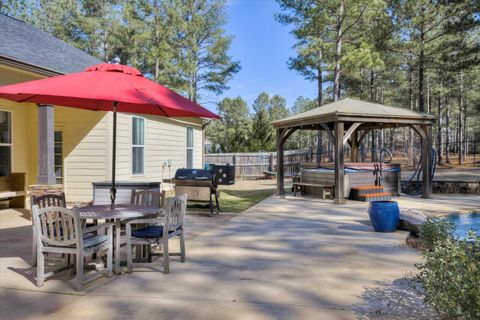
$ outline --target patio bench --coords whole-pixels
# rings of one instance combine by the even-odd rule
[[[8,176],[4,177],[0,177],[0,201],[9,201],[9,207],[25,208],[25,199],[26,195],[25,186],[25,173],[12,173]]]
[[[305,182],[293,182],[294,196],[296,196],[297,191],[300,191],[301,195],[305,195],[305,187],[321,188],[322,194],[322,199],[326,199],[327,194],[330,198],[333,198],[334,194],[334,185],[326,184],[307,183]]]

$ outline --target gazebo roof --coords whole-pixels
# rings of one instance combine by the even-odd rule
[[[431,123],[435,120],[435,116],[402,108],[386,106],[385,105],[346,98],[341,100],[315,108],[311,110],[272,122],[274,128],[294,127],[339,121],[352,122],[366,122],[408,124],[424,124]]]

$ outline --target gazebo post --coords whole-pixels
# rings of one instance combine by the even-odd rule
[[[359,147],[358,138],[358,132],[356,129],[351,135],[350,142],[351,140],[351,162],[358,162],[358,151]]]
[[[281,128],[277,129],[277,167],[276,171],[277,183],[277,190],[278,194],[283,195],[285,194],[284,183],[284,144],[285,140],[284,137],[285,133],[285,129],[284,128]]]
[[[335,150],[335,195],[334,204],[345,204],[344,185],[344,145],[343,141],[344,135],[344,123],[338,121],[334,123]]]
[[[422,125],[421,129],[424,133],[424,137],[422,140],[422,152],[423,156],[422,161],[423,161],[422,166],[423,167],[422,174],[422,198],[430,198],[432,191],[432,184],[431,186],[432,178],[431,174],[432,156],[432,129],[431,125]]]

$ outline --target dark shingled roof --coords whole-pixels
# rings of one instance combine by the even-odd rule
[[[64,74],[81,71],[86,67],[92,65],[102,62],[98,59],[70,45],[48,33],[40,30],[24,22],[0,13],[0,56],[23,63],[50,70],[59,73]]]

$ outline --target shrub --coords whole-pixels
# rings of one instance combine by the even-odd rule
[[[420,230],[420,237],[422,241],[422,245],[424,250],[431,250],[434,248],[435,242],[443,243],[448,239],[453,237],[453,233],[454,229],[453,223],[447,218],[443,217],[438,217],[434,218],[428,218],[426,222],[421,225]]]
[[[458,319],[467,320],[480,319],[480,237],[472,232],[467,240],[455,240],[452,236],[452,228],[446,220],[429,221],[420,233],[424,237],[425,245],[423,253],[425,261],[420,267],[420,277],[425,288],[426,299],[439,313],[447,319]]]

